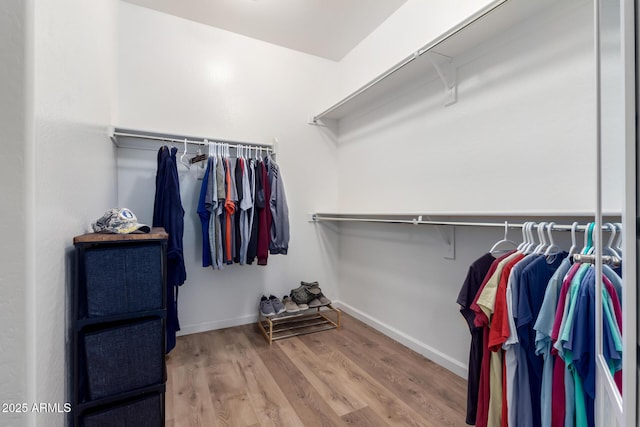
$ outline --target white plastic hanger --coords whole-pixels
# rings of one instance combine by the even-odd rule
[[[509,246],[513,246],[514,250],[518,247],[517,243],[513,241],[508,239],[508,223],[509,222],[505,221],[504,235],[503,239],[500,240],[495,243],[489,251],[491,254],[505,252],[506,252],[512,249],[508,248],[502,249],[498,249],[499,246],[503,244],[507,244]]]
[[[517,248],[518,251],[523,251],[525,247],[526,247],[528,243],[526,229],[528,225],[528,222],[525,222],[522,227],[522,243],[519,244]]]
[[[184,139],[184,149],[183,153],[180,158],[180,163],[184,165],[188,169],[190,169],[190,165],[191,166],[188,160],[187,158],[186,160],[187,152],[187,139]]]
[[[545,249],[546,249],[547,245],[545,234],[545,230],[546,228],[547,222],[542,222],[538,224],[537,231],[539,243],[535,248],[533,251],[533,253],[541,255],[543,254]]]
[[[571,257],[575,254],[577,253],[578,249],[576,238],[576,233],[578,225],[578,222],[573,222],[571,228],[571,237],[572,245],[569,250],[569,257]]]
[[[525,239],[523,243],[523,246],[521,250],[522,253],[527,253],[527,251],[530,247],[532,244],[532,238],[530,233],[531,225],[532,227],[532,222],[528,221],[530,222],[526,222],[523,228]]]
[[[616,223],[614,224],[616,228],[618,233],[616,242],[615,242],[613,247],[622,259],[623,253],[622,245],[623,241],[622,224],[623,223]]]
[[[555,244],[555,243],[552,236],[552,230],[555,225],[555,222],[551,222],[547,224],[547,231],[549,239],[549,245],[544,253],[544,255],[548,257],[549,256],[560,252],[561,248]]]
[[[533,229],[537,223],[533,222],[529,222],[527,229],[527,233],[529,241],[528,245],[523,252],[526,254],[531,254],[535,250],[536,244],[535,238],[534,236]]]
[[[620,257],[620,255],[615,249],[613,246],[614,242],[616,238],[617,230],[615,225],[611,223],[606,223],[605,226],[607,227],[611,234],[606,247],[603,248],[603,254],[619,257]]]

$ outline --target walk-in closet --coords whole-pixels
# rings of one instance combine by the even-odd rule
[[[178,2],[163,0],[6,0],[0,8],[0,120],[3,242],[1,248],[0,425],[13,426],[479,426],[483,427],[638,426],[638,249],[637,56],[639,12],[631,0],[326,0],[194,0]]]

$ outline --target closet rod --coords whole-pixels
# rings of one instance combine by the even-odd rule
[[[364,218],[330,217],[313,214],[311,219],[315,222],[326,221],[360,222],[381,223],[424,225],[457,226],[490,227],[505,228],[505,222],[499,223],[484,222],[442,221],[411,219],[386,219]],[[572,231],[572,225],[554,224],[552,228],[553,231]],[[515,224],[506,222],[509,228],[520,229],[524,227],[524,224]],[[588,225],[578,225],[576,228],[577,231],[585,231]],[[603,230],[608,230],[607,226],[603,226]],[[537,222],[533,227],[537,229]]]
[[[162,134],[147,132],[138,132],[140,131],[114,129],[111,134],[111,138],[116,142],[118,137],[143,139],[152,141],[167,142],[178,144],[184,144],[185,140],[189,144],[202,146],[206,146],[207,142],[214,143],[223,143],[235,148],[239,146],[257,147],[265,150],[271,153],[275,152],[274,148],[274,144],[266,143],[247,142],[230,140],[218,138],[210,138],[186,136],[182,137],[178,135]],[[119,145],[117,141],[115,145]]]
[[[596,256],[592,254],[573,254],[573,261],[577,263],[596,264]],[[621,258],[615,256],[605,255],[601,256],[603,266],[604,265],[608,265],[616,268],[620,266],[622,262]]]

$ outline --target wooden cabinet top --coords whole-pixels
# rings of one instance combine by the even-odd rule
[[[168,233],[166,233],[165,229],[161,227],[153,227],[149,233],[114,234],[110,233],[88,233],[74,237],[73,244],[84,243],[119,242],[158,240],[164,240],[168,239]]]

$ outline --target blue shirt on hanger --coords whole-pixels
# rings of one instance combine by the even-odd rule
[[[526,354],[526,360],[529,385],[529,399],[534,427],[541,425],[541,404],[540,400],[543,368],[543,359],[535,351],[535,332],[533,328],[543,302],[546,288],[551,278],[568,254],[565,252],[554,255],[550,263],[547,257],[541,256],[532,261],[522,272],[520,279],[520,286],[518,294],[518,305],[516,322],[521,351]],[[520,407],[518,415],[520,418]],[[522,392],[522,388],[518,391]]]

